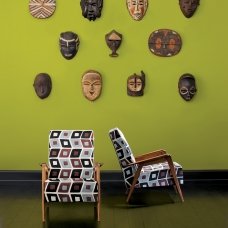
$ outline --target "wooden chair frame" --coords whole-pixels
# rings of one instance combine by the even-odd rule
[[[184,202],[183,194],[182,193],[178,179],[176,175],[174,166],[171,155],[167,154],[166,151],[161,149],[162,150],[158,150],[145,154],[135,157],[136,162],[134,163],[130,163],[126,166],[136,165],[139,167],[138,168],[134,176],[134,178],[132,184],[128,193],[127,200],[125,201],[129,202],[130,199],[133,192],[141,171],[144,165],[145,166],[150,165],[162,162],[168,162],[170,168],[171,174],[174,180],[175,186],[180,197],[182,202]]]
[[[41,165],[42,173],[42,222],[45,223],[46,221],[46,205],[47,207],[45,200],[45,182],[48,178],[49,168],[47,164],[46,163],[42,163]],[[94,167],[95,175],[95,181],[97,181],[98,185],[98,195],[96,204],[95,209],[96,207],[96,217],[98,222],[100,222],[100,216],[101,198],[101,193],[100,176],[100,167],[104,164],[99,163],[95,163]]]

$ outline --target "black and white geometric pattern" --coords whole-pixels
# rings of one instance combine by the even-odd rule
[[[42,19],[50,17],[54,12],[56,7],[56,1],[54,0],[30,0],[29,5],[29,10],[32,16],[36,18]]]
[[[94,139],[93,135],[93,131],[89,130],[81,130],[77,131],[73,130],[54,130],[50,131],[49,140],[49,165],[50,169],[48,178],[45,182],[45,196],[47,202],[76,202],[80,201],[85,202],[96,202],[97,200],[98,188],[97,183],[94,179],[94,165],[93,167],[94,159],[94,148],[93,143]]]
[[[136,171],[139,166],[135,165],[127,166],[127,164],[136,162],[131,150],[131,149],[122,132],[118,128],[114,128],[109,131],[109,135],[114,147],[122,170],[125,182],[126,188],[130,188]],[[173,185],[173,179],[170,175],[170,169],[168,163],[164,162],[165,163],[161,163],[145,166],[143,166],[139,177],[137,182],[135,186],[136,188],[143,187],[147,187],[164,186]],[[174,162],[175,171],[180,184],[183,184],[183,172],[182,167],[178,163]]]

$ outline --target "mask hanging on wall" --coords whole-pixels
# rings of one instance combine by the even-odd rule
[[[40,19],[44,19],[50,17],[55,12],[56,6],[56,0],[30,0],[29,3],[29,10],[31,15],[36,18]]]
[[[179,0],[179,5],[182,12],[186,18],[189,18],[193,16],[199,4],[200,0]]]
[[[136,74],[134,74],[128,77],[127,82],[127,94],[130,96],[143,96],[144,92],[145,84],[145,75],[143,71],[141,71],[141,76]]]
[[[182,98],[187,101],[190,101],[196,93],[197,92],[195,80],[194,76],[188,73],[186,73],[181,76],[178,83],[178,87],[179,93]]]
[[[101,16],[101,12],[103,7],[103,0],[81,0],[80,3],[82,11],[82,15],[86,18],[91,21],[92,20],[94,21]]]
[[[93,101],[97,99],[100,96],[102,88],[102,78],[100,73],[96,71],[92,70],[91,70],[84,72],[82,79],[82,88],[83,94],[88,100]]]
[[[43,99],[47,97],[48,97],[51,92],[52,88],[52,83],[51,78],[48,74],[44,73],[42,73],[38,74],[35,78],[34,83],[33,85],[36,93],[39,98]]]
[[[138,21],[142,19],[144,16],[148,7],[148,0],[126,0],[128,10],[130,14],[133,19]]]
[[[118,55],[118,53],[116,53],[117,50],[121,44],[122,40],[122,34],[119,33],[114,30],[111,31],[111,32],[105,35],[106,44],[107,44],[108,46],[112,51],[113,52],[109,55],[112,57],[117,57]]]
[[[170,57],[175,55],[179,53],[180,50],[182,45],[182,41],[180,35],[176,32],[172,30],[168,29],[160,29],[151,33],[150,38],[149,36],[148,44],[150,51],[154,54],[158,56],[165,57]]]
[[[64,32],[60,34],[59,42],[60,48],[61,53],[64,58],[68,60],[72,59],[77,54],[79,47],[80,42],[79,39],[78,35],[72,32],[71,32],[67,31],[69,32]]]

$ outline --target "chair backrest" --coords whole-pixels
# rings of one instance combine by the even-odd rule
[[[80,178],[81,179],[94,179],[94,165],[93,167],[94,159],[94,147],[93,143],[94,139],[93,130],[51,130],[49,136],[49,158],[48,156],[50,170],[49,175],[49,179],[66,179],[71,178],[76,179]]]
[[[109,135],[112,142],[115,150],[123,173],[126,186],[128,188],[130,187],[133,180],[134,175],[137,169],[137,165],[134,165],[128,166],[129,163],[134,163],[135,161],[135,159],[131,149],[129,145],[122,132],[118,128],[114,128],[109,131]]]

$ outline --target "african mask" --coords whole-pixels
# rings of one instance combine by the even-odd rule
[[[92,19],[93,21],[95,20],[101,16],[101,12],[103,5],[103,0],[81,0],[80,3],[82,11],[82,15],[86,18],[91,21]]]
[[[84,96],[89,100],[92,101],[96,100],[100,95],[101,94],[102,86],[102,78],[99,72],[93,70],[89,70],[83,74],[82,81],[82,88]]]
[[[67,31],[69,32],[64,32],[60,34],[59,42],[60,48],[61,53],[64,58],[68,60],[72,59],[77,53],[78,51],[80,42],[79,39],[78,35],[72,32],[71,32]]]
[[[52,83],[51,78],[48,74],[44,73],[42,73],[38,74],[35,78],[34,83],[33,85],[36,93],[39,98],[43,99],[49,96],[50,93],[52,88]]]
[[[148,41],[148,45],[151,52],[156,55],[164,57],[168,57],[173,56],[179,53],[180,49],[181,49],[182,43],[180,35],[176,32],[172,30],[168,29],[160,29],[151,33],[151,34]]]
[[[188,18],[192,17],[196,10],[199,4],[200,0],[179,0],[179,2],[180,8],[185,17]]]
[[[129,77],[128,76],[127,83],[127,94],[130,96],[141,96],[143,95],[143,91],[145,86],[145,75],[143,71],[141,71],[141,76],[136,74],[134,74]]]
[[[179,92],[182,98],[187,101],[190,101],[196,93],[197,92],[195,80],[194,76],[188,73],[186,73],[181,76],[179,80],[178,85]]]
[[[118,53],[116,53],[117,50],[121,44],[122,40],[122,34],[119,33],[114,30],[111,31],[111,32],[105,35],[105,39],[108,46],[112,51],[113,52],[109,55],[112,57],[117,57],[118,55]]]
[[[42,19],[50,17],[54,12],[56,7],[56,0],[30,0],[29,5],[29,10],[32,16],[39,19]]]
[[[130,14],[133,19],[138,21],[142,19],[144,16],[146,12],[148,5],[148,0],[126,0],[127,2],[127,7]]]

